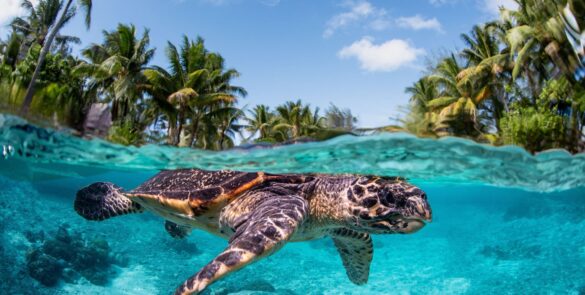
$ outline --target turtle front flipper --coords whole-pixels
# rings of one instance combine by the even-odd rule
[[[366,233],[361,233],[344,228],[334,230],[331,234],[331,236],[340,255],[347,274],[349,278],[354,284],[361,285],[366,284],[369,276],[370,265],[373,257],[373,245],[370,235]]]
[[[75,211],[84,218],[90,220],[99,221],[120,215],[131,213],[136,213],[144,211],[141,206],[123,195],[121,188],[111,183],[99,182],[90,185],[78,191],[74,203]]]
[[[165,229],[169,234],[172,237],[176,239],[183,239],[187,237],[190,233],[192,229],[191,227],[180,225],[170,221],[166,220],[165,223]]]
[[[267,189],[263,189],[246,196],[247,200],[253,199],[259,203],[244,219],[234,226],[235,232],[230,240],[228,247],[214,259],[197,273],[186,281],[176,290],[175,295],[198,294],[215,281],[251,263],[269,255],[281,248],[308,216],[308,204],[303,198],[288,189],[283,196],[284,189],[277,192]]]

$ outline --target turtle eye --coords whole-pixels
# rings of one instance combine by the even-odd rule
[[[422,199],[427,200],[427,196],[426,193],[423,193],[421,196]]]

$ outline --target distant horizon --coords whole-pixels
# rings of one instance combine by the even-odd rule
[[[102,41],[102,30],[114,30],[118,23],[135,24],[140,34],[144,28],[150,28],[151,46],[158,49],[151,64],[168,66],[164,54],[168,41],[178,44],[183,34],[193,38],[200,36],[206,40],[206,47],[224,56],[228,67],[236,69],[243,75],[232,84],[245,87],[249,95],[238,102],[241,107],[264,103],[272,108],[286,101],[299,99],[324,111],[332,103],[341,108],[350,110],[359,120],[357,126],[363,128],[389,125],[395,123],[390,119],[401,116],[400,109],[408,104],[408,95],[403,91],[420,77],[426,61],[444,52],[452,51],[462,46],[459,35],[469,32],[473,25],[497,18],[497,8],[501,5],[511,7],[513,0],[422,0],[405,3],[377,1],[326,1],[315,3],[309,1],[251,0],[166,0],[167,6],[156,0],[139,1],[122,1],[105,0],[94,3],[91,29],[86,31],[81,17],[77,17],[61,33],[81,37],[82,44],[73,46],[75,55],[84,47]],[[7,25],[13,17],[22,13],[19,0],[0,0],[0,34],[4,40],[9,31]],[[470,12],[462,15],[461,10]]]

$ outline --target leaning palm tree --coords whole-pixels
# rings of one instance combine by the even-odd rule
[[[35,6],[30,0],[23,0],[21,6],[26,12],[26,17],[17,17],[12,20],[10,24],[13,30],[24,37],[20,50],[20,55],[24,56],[35,43],[43,47],[48,36],[50,28],[58,21],[59,12],[63,4],[60,0],[41,0]],[[59,48],[61,52],[66,51],[69,43],[80,44],[80,39],[76,37],[64,35],[58,33],[55,37],[53,50]],[[65,23],[70,21],[74,14],[71,14],[66,17]]]
[[[73,0],[41,0],[41,2],[46,3],[50,2],[59,4],[54,7],[55,8],[59,17],[53,19],[54,22],[51,25],[46,27],[47,31],[46,39],[43,42],[41,51],[38,58],[36,66],[26,91],[25,97],[21,107],[20,113],[24,115],[28,113],[35,91],[35,86],[46,58],[56,37],[57,37],[59,32],[76,14],[77,10],[77,6],[73,4]],[[85,10],[85,23],[88,30],[92,19],[91,18],[92,0],[78,0],[78,6],[84,10]],[[30,1],[24,0],[22,5],[26,8],[34,7]]]

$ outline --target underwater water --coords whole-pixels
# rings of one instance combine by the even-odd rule
[[[353,285],[347,278],[339,256],[330,239],[288,244],[280,251],[219,281],[206,290],[208,294],[585,294],[585,155],[572,156],[558,150],[533,156],[516,147],[494,148],[459,139],[427,140],[401,134],[338,138],[330,141],[272,148],[248,148],[218,153],[151,146],[139,148],[120,147],[98,140],[86,140],[30,125],[18,118],[0,115],[0,287],[0,294],[171,294],[177,286],[211,260],[227,245],[225,241],[202,231],[195,231],[185,240],[175,240],[165,232],[162,219],[150,214],[127,215],[100,222],[89,222],[77,215],[72,206],[77,189],[97,181],[111,181],[126,189],[132,189],[162,169],[188,167],[253,171],[284,172],[360,173],[406,177],[426,192],[433,210],[433,222],[413,235],[373,235],[375,251],[368,284],[361,286]]]

